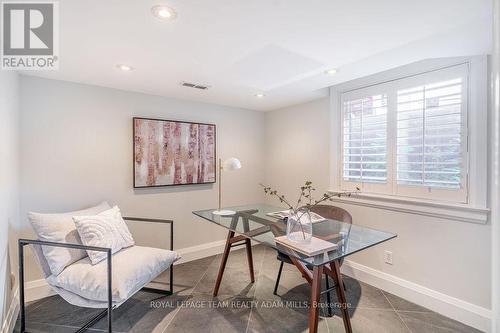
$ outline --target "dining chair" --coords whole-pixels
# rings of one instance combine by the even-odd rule
[[[310,208],[310,211],[320,215],[326,219],[334,220],[350,224],[352,224],[352,218],[351,214],[344,209],[339,207],[328,205],[317,205]],[[293,263],[289,256],[279,251],[278,250],[277,259],[281,262],[273,293],[276,296],[283,268],[284,263],[293,264]],[[330,290],[332,290],[335,284],[330,289],[329,282],[329,277],[325,272],[325,285],[326,289],[321,293],[326,293],[327,297],[328,307],[328,314],[331,318],[332,314],[332,311],[330,306],[331,302]],[[340,266],[343,262],[343,259],[340,260]],[[312,266],[306,266],[310,269],[312,269]],[[345,289],[345,283],[344,286]]]

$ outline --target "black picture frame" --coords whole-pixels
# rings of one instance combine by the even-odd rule
[[[132,175],[133,181],[133,188],[136,189],[157,188],[177,186],[202,185],[205,184],[213,184],[217,182],[217,128],[216,124],[211,123],[207,123],[187,121],[166,119],[143,117],[132,117],[132,157],[133,171]],[[136,178],[136,163],[135,159],[136,155],[136,139],[135,141],[136,133],[136,120],[142,120],[174,123],[191,124],[204,125],[209,126],[213,126],[214,140],[214,144],[213,161],[215,168],[213,181],[204,182],[173,184],[149,185],[137,185]]]

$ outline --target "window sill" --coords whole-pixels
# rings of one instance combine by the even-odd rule
[[[439,218],[479,224],[487,224],[490,208],[474,207],[464,204],[460,204],[446,203],[409,198],[371,194],[361,193],[350,197],[333,198],[333,201],[354,205],[376,208],[425,216],[435,217]]]

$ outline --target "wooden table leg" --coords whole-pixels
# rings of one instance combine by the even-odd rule
[[[230,250],[231,246],[231,240],[234,236],[235,232],[233,231],[229,231],[228,234],[222,259],[219,269],[219,270],[216,282],[213,293],[213,297],[217,296],[220,286],[225,268]]]
[[[255,281],[254,273],[253,260],[251,242],[251,240],[247,238],[245,242],[248,262],[250,274],[250,278],[252,283],[256,282]]]
[[[317,333],[319,317],[320,291],[321,293],[321,283],[323,272],[323,266],[314,266],[313,271],[311,290],[310,308],[309,323],[309,333]]]
[[[352,333],[352,328],[349,315],[349,310],[348,308],[344,290],[344,286],[342,276],[340,270],[340,265],[338,260],[335,261],[329,264],[336,284],[336,289],[337,293],[343,320],[346,333]]]
[[[236,236],[234,231],[229,231],[228,234],[218,274],[213,293],[213,297],[217,296],[219,290],[223,275],[227,262],[228,257],[232,246],[236,246],[245,245],[246,249],[251,281],[253,283],[255,282],[253,260],[251,242],[251,240],[247,238],[242,235]]]

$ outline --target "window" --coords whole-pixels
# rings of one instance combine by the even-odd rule
[[[341,94],[342,142],[342,174],[340,184],[343,190],[349,190],[359,186],[365,192],[380,193],[419,198],[426,198],[463,203],[467,203],[467,175],[468,163],[467,140],[467,112],[468,66],[463,64],[349,91]]]
[[[375,95],[359,99],[346,101],[343,106],[344,122],[343,128],[344,138],[344,179],[352,181],[361,182],[365,181],[376,183],[387,182],[387,95]]]
[[[441,188],[459,189],[461,185],[462,156],[461,152],[462,146],[462,98],[463,82],[461,78],[398,91],[397,98],[397,184],[417,185]]]

